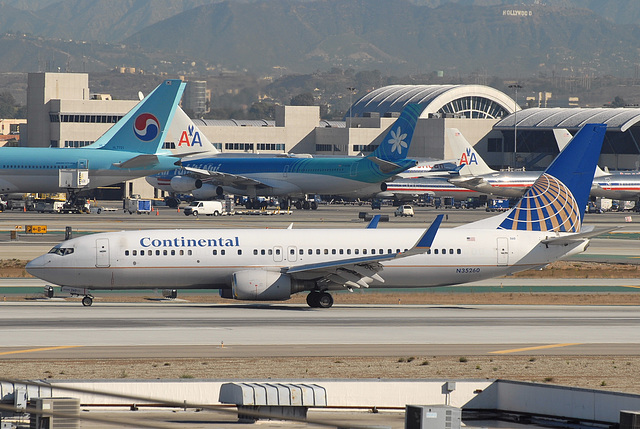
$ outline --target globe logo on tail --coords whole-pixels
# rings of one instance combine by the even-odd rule
[[[519,202],[509,213],[504,221],[500,224],[499,229],[512,230],[539,231],[572,232],[577,233],[580,229],[580,210],[576,201],[568,187],[551,175],[543,173],[536,181]]]
[[[160,125],[158,119],[153,115],[149,113],[142,113],[135,119],[134,124],[134,133],[137,138],[145,142],[149,142],[153,140],[157,137],[159,133]]]

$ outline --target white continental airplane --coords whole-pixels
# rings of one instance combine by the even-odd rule
[[[438,229],[443,215],[438,216],[428,229],[232,229],[144,230],[100,233],[64,241],[45,254],[28,263],[26,268],[30,274],[55,284],[75,288],[77,294],[84,294],[83,305],[92,305],[91,289],[187,288],[219,289],[222,297],[244,300],[288,300],[292,294],[308,290],[307,303],[312,307],[330,308],[334,300],[328,291],[366,287],[429,287],[464,283],[508,274],[545,265],[558,259],[584,251],[591,236],[601,233],[582,228],[582,221],[597,160],[602,146],[606,125],[586,124],[513,209],[503,214],[451,229]]]

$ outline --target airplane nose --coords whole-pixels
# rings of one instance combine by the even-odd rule
[[[41,271],[47,265],[48,259],[44,255],[36,258],[26,264],[26,271],[30,274],[34,276],[38,277],[38,275]]]

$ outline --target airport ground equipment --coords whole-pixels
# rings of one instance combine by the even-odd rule
[[[326,389],[316,384],[286,383],[226,383],[221,386],[219,396],[219,402],[236,405],[238,409],[238,417],[240,421],[254,421],[259,419],[246,411],[271,415],[273,420],[279,417],[289,417],[306,418],[308,409],[312,407],[327,407],[327,396]]]

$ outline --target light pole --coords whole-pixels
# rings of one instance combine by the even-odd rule
[[[348,128],[351,128],[351,124],[352,120],[351,116],[352,112],[352,98],[353,92],[357,89],[354,87],[350,87],[346,88],[349,90],[349,105],[350,103],[349,110],[349,124]]]
[[[515,89],[515,98],[514,121],[514,152],[513,163],[514,169],[516,168],[517,146],[517,107],[518,109],[517,97],[518,89],[522,89],[522,86],[516,83],[517,84],[511,84],[507,87]]]

